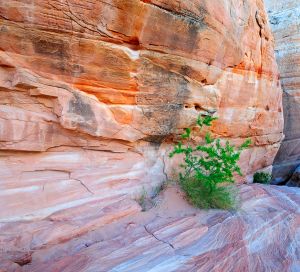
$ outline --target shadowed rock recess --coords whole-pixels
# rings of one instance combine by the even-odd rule
[[[270,24],[274,34],[275,40],[276,56],[280,72],[283,91],[283,107],[285,124],[284,129],[285,138],[277,155],[274,164],[273,176],[277,178],[276,182],[283,182],[289,179],[298,165],[300,165],[300,102],[299,98],[300,90],[300,44],[299,40],[300,32],[300,2],[296,0],[278,0],[276,1],[266,0],[266,8],[268,11]]]
[[[118,232],[110,235],[103,230],[120,221],[139,215],[140,207],[134,200],[144,190],[150,192],[173,174],[178,162],[168,160],[168,154],[174,142],[183,129],[194,124],[198,115],[215,113],[219,118],[211,128],[213,135],[239,144],[249,137],[252,141],[252,147],[243,153],[240,164],[245,176],[238,181],[243,184],[256,170],[271,166],[283,136],[282,94],[274,52],[274,41],[268,23],[262,0],[178,0],[85,0],[11,0],[0,2],[0,265],[0,271],[230,271],[296,271],[299,267],[299,227],[299,196],[294,189],[252,186],[241,186],[246,214],[215,211],[204,212],[195,211],[187,217],[183,212],[156,217],[144,224],[127,222]]]

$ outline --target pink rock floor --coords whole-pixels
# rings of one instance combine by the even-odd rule
[[[100,209],[100,204],[67,213],[54,215],[46,220],[27,223],[10,223],[1,225],[1,245],[3,253],[0,271],[52,272],[57,271],[69,272],[80,271],[90,272],[111,271],[117,272],[134,271],[205,271],[255,271],[289,271],[296,272],[300,270],[300,190],[295,188],[255,185],[240,185],[241,205],[239,210],[234,212],[217,210],[202,211],[194,209],[187,204],[176,187],[169,188],[161,194],[154,208],[142,213],[134,201],[119,199],[107,206]]]

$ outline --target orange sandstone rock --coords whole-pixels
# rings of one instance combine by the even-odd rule
[[[0,222],[9,222],[44,218],[56,212],[122,194],[132,197],[138,195],[144,188],[149,191],[165,179],[174,170],[167,158],[173,140],[184,128],[194,125],[197,115],[216,112],[219,119],[212,128],[214,135],[240,143],[249,136],[253,141],[253,146],[243,154],[241,165],[246,175],[271,165],[282,137],[283,120],[282,116],[281,93],[273,49],[273,39],[267,21],[262,1],[210,0],[180,1],[154,0],[149,1],[131,0],[102,1],[56,0],[24,1],[0,1],[0,195]]]

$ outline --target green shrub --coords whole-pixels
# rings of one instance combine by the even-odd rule
[[[271,182],[272,176],[271,174],[263,172],[256,172],[253,177],[253,183],[269,184]]]
[[[192,205],[199,208],[206,209],[214,208],[227,209],[227,210],[231,209],[235,209],[237,206],[237,192],[233,186],[218,186],[212,191],[204,185],[204,183],[194,178],[186,179],[180,182],[182,190],[185,192],[187,198]]]
[[[213,208],[230,209],[235,208],[236,202],[236,190],[229,186],[228,183],[234,183],[234,173],[242,175],[241,171],[237,163],[240,157],[241,151],[249,146],[251,141],[247,140],[240,146],[236,148],[227,141],[223,145],[220,139],[213,139],[209,131],[205,134],[204,144],[192,145],[191,132],[191,128],[187,128],[185,132],[181,137],[185,143],[181,141],[175,145],[173,150],[169,156],[172,157],[177,154],[184,154],[184,162],[180,166],[184,169],[183,173],[179,173],[179,182],[182,189],[185,193],[189,201],[194,205],[200,208]],[[212,122],[218,118],[209,116],[203,118],[199,116],[197,122],[197,126],[201,129],[206,126],[210,127]]]

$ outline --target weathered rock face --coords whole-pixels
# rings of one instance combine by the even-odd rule
[[[241,164],[245,174],[252,174],[255,170],[271,165],[282,137],[282,117],[281,92],[275,60],[273,54],[273,40],[267,21],[262,1],[216,0],[172,1],[155,0],[147,1],[134,0],[80,1],[76,0],[24,1],[0,1],[0,146],[1,150],[0,159],[0,222],[7,222],[43,218],[53,213],[109,198],[116,198],[139,193],[144,186],[147,190],[162,182],[172,170],[171,163],[165,163],[165,158],[175,135],[183,128],[193,125],[199,113],[206,114],[214,112],[220,117],[212,129],[216,136],[229,138],[238,144],[249,136],[253,141],[253,147],[243,154]]]
[[[300,166],[298,166],[294,172],[291,177],[286,184],[287,186],[294,187],[300,187]]]
[[[300,43],[299,39],[300,31],[300,2],[296,0],[282,0],[276,1],[266,0],[266,5],[269,15],[270,24],[274,34],[276,47],[276,56],[279,67],[281,78],[281,82],[283,90],[283,104],[285,124],[284,130],[285,138],[279,151],[274,163],[274,177],[278,178],[277,182],[286,181],[292,174],[295,169],[300,163],[300,125],[299,121],[300,115],[300,102],[299,98],[300,88]]]
[[[79,217],[76,213],[73,218],[65,218],[64,222],[58,213],[49,220],[18,225],[9,223],[6,227],[0,227],[1,235],[7,234],[14,235],[15,239],[0,242],[6,248],[12,248],[12,244],[18,245],[19,251],[4,252],[5,261],[0,263],[0,269],[8,267],[9,271],[44,272],[62,271],[66,272],[81,271],[96,271],[100,272],[113,271],[127,272],[166,271],[186,271],[217,272],[221,271],[248,272],[266,271],[279,272],[295,272],[300,270],[300,192],[298,188],[254,185],[240,185],[242,205],[238,212],[233,212],[215,210],[205,211],[196,211],[186,206],[185,201],[169,189],[164,192],[164,200],[156,209],[148,211],[142,219],[140,215],[131,217],[121,223],[102,228],[76,239],[70,239],[72,227],[71,222],[83,222],[87,225],[94,221],[93,217],[89,220],[89,215]],[[22,268],[15,263],[24,263]],[[62,244],[58,239],[68,241]]]

